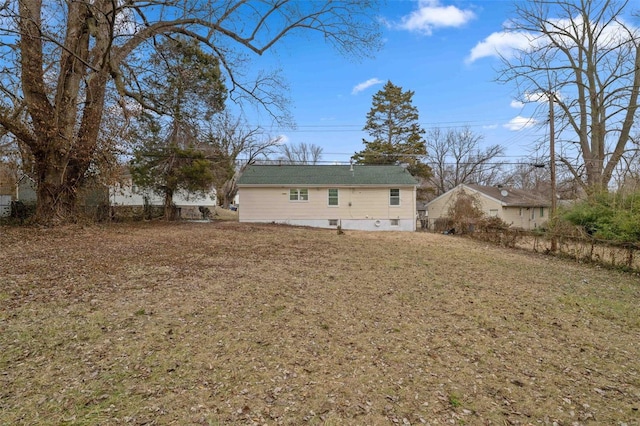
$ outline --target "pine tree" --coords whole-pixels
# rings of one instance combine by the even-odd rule
[[[373,105],[367,116],[367,120],[363,130],[368,132],[373,139],[369,141],[363,138],[365,149],[354,154],[353,159],[360,164],[390,164],[403,163],[408,164],[408,169],[411,174],[420,178],[428,178],[431,174],[430,168],[420,160],[426,153],[426,143],[422,136],[425,132],[418,123],[419,116],[417,108],[412,104],[413,91],[404,91],[389,80],[383,88],[373,96]]]
[[[208,118],[223,110],[226,91],[220,72],[218,58],[204,53],[195,42],[178,38],[157,46],[157,52],[150,57],[162,74],[150,74],[144,81],[146,90],[145,110],[137,119],[138,126],[134,126],[131,137],[140,144],[134,148],[134,156],[130,164],[133,183],[164,197],[165,220],[175,219],[173,197],[177,191],[196,192],[206,192],[213,186],[215,178],[213,170],[216,164],[211,160],[219,157],[212,155],[207,156],[200,140],[200,118]]]
[[[175,220],[173,197],[178,191],[184,191],[188,193],[207,193],[214,184],[213,163],[196,144],[197,137],[190,128],[183,126],[177,121],[173,121],[169,136],[163,136],[163,130],[151,119],[142,129],[146,129],[146,136],[142,145],[136,148],[133,158],[130,163],[130,169],[133,183],[142,188],[148,189],[164,198],[164,211],[166,220]]]

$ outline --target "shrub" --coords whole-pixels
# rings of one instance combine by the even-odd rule
[[[627,195],[612,193],[600,193],[589,198],[560,213],[560,218],[580,227],[588,234],[596,238],[617,242],[635,242],[640,241],[640,198],[640,192]]]

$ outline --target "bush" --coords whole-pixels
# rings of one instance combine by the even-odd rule
[[[561,212],[560,218],[580,227],[588,234],[596,238],[616,242],[636,242],[640,241],[640,198],[640,192],[628,195],[612,193],[601,193],[593,196],[575,205],[569,209]]]
[[[476,230],[482,232],[492,232],[501,230],[505,230],[509,228],[509,225],[500,218],[495,216],[491,217],[485,217],[480,218],[476,223]]]

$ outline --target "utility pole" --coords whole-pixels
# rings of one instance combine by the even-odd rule
[[[550,139],[550,169],[551,191],[551,196],[550,219],[554,219],[556,212],[556,201],[557,201],[556,184],[555,149],[555,137],[554,114],[554,94],[549,90],[549,101]],[[554,252],[557,250],[557,241],[554,235],[552,235],[551,242],[551,251]]]

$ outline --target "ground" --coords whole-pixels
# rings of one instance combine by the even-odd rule
[[[521,251],[504,249],[459,237],[421,233],[375,233],[311,229],[214,221],[210,223],[149,223],[57,228],[0,228],[0,425],[33,424],[113,425],[120,424],[287,424],[368,425],[401,424],[640,425],[640,281],[638,276]]]

